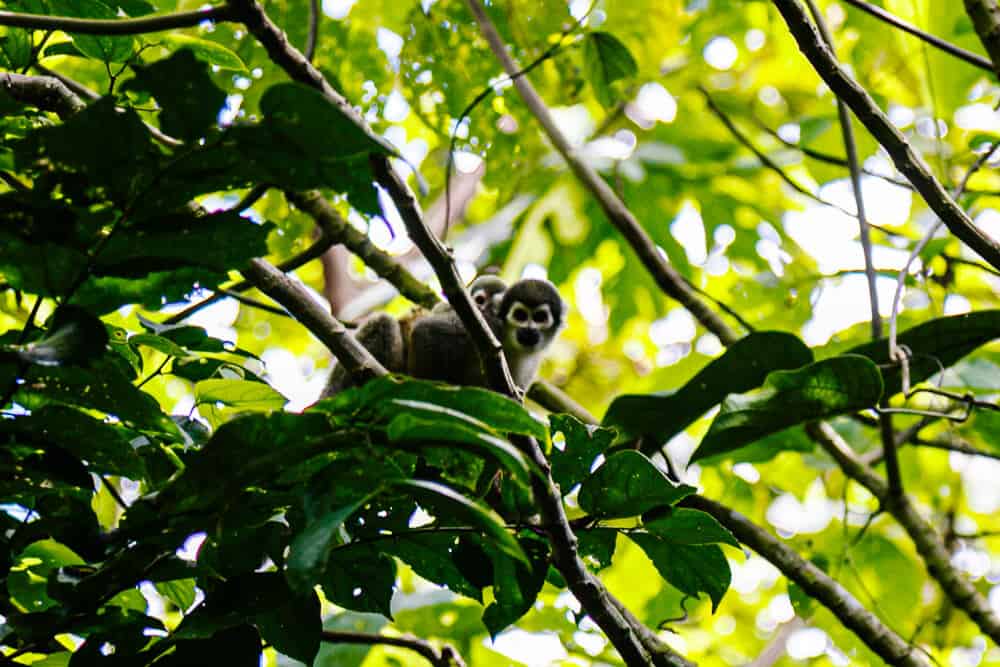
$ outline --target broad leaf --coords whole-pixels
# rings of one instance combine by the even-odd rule
[[[47,365],[84,365],[102,356],[105,351],[108,340],[107,330],[101,321],[84,309],[70,304],[58,309],[47,323],[45,336],[39,340],[12,349],[14,356],[28,363]]]
[[[671,508],[666,515],[643,523],[644,528],[650,533],[671,544],[686,545],[697,545],[719,543],[724,543],[740,549],[739,541],[710,514],[698,510],[687,508]]]
[[[580,507],[590,515],[604,518],[636,516],[655,508],[671,505],[696,491],[693,487],[682,484],[675,484],[645,456],[637,451],[627,450],[612,455],[593,473],[583,481],[578,497]]]
[[[550,415],[550,430],[553,435],[558,432],[564,435],[564,448],[553,447],[550,457],[552,468],[552,477],[564,495],[570,492],[574,486],[588,475],[597,456],[603,453],[613,442],[615,435],[614,431],[585,424],[570,415]]]
[[[1000,310],[990,310],[934,319],[920,324],[900,333],[897,337],[897,344],[907,346],[912,353],[909,363],[910,383],[914,385],[951,366],[956,362],[979,347],[1000,337]],[[902,377],[898,364],[890,362],[888,352],[888,339],[881,339],[851,349],[848,353],[866,356],[877,364],[882,372],[886,397],[901,392]]]
[[[436,510],[444,511],[453,516],[460,517],[483,529],[485,535],[489,537],[500,551],[509,557],[527,563],[527,558],[517,541],[505,526],[501,517],[487,508],[463,496],[447,486],[434,482],[410,479],[393,481],[391,485],[413,494],[421,504],[428,506],[432,513]]]
[[[636,76],[638,69],[635,59],[624,44],[610,33],[597,31],[587,34],[584,46],[584,61],[588,79],[599,102],[607,108],[615,103],[615,94],[610,85],[621,79]]]
[[[708,594],[712,602],[712,609],[714,613],[731,582],[731,572],[727,561],[720,547],[713,545],[688,545],[671,543],[654,534],[632,531],[626,535],[643,550],[653,563],[659,573],[666,581],[685,594],[697,597],[703,592]]]
[[[677,391],[644,395],[621,395],[613,401],[602,421],[605,426],[612,426],[630,436],[648,435],[647,453],[655,451],[665,442],[687,427],[713,406],[721,402],[728,394],[745,392],[761,385],[771,371],[796,369],[812,362],[812,353],[799,338],[785,332],[755,332],[741,339],[727,349],[723,355],[708,364]]]
[[[340,542],[339,532],[345,521],[372,497],[368,496],[355,502],[327,513],[308,524],[302,532],[297,535],[290,545],[286,574],[292,589],[301,592],[309,590],[319,582],[331,549]]]
[[[236,53],[217,42],[198,38],[189,35],[174,33],[168,33],[158,36],[158,40],[178,51],[182,49],[190,50],[198,59],[208,64],[225,70],[246,71],[246,66]]]
[[[883,387],[879,369],[867,358],[857,355],[845,355],[820,361],[795,371],[779,371],[769,374],[761,390],[746,394],[730,396],[723,404],[721,409],[698,448],[691,457],[692,462],[711,456],[732,451],[768,435],[798,424],[874,407],[882,395]]]
[[[167,134],[185,141],[194,141],[205,135],[208,130],[216,125],[218,113],[226,101],[226,93],[216,85],[208,73],[206,63],[198,60],[192,50],[182,49],[169,57],[147,66],[133,66],[136,76],[126,84],[128,89],[148,92],[154,96],[162,109],[160,116],[161,129]]]

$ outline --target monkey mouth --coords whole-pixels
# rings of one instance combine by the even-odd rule
[[[531,349],[537,346],[541,341],[541,335],[537,330],[528,328],[518,329],[516,336],[517,343],[524,348]]]

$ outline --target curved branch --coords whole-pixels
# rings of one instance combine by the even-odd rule
[[[86,105],[72,90],[56,77],[46,76],[29,76],[7,72],[0,72],[0,86],[6,93],[19,102],[32,105],[44,110],[56,113],[60,118],[65,119],[83,109]]]
[[[994,267],[1000,269],[1000,245],[976,227],[969,217],[947,192],[905,138],[892,124],[865,89],[858,84],[840,65],[835,56],[825,44],[814,26],[797,0],[772,0],[780,12],[803,53],[820,76],[839,99],[843,100],[874,137],[888,152],[896,167],[914,186],[930,207],[951,231],[956,236]]]
[[[439,650],[428,641],[409,636],[395,637],[390,636],[357,632],[324,630],[321,635],[322,640],[329,643],[372,645],[385,645],[406,648],[425,658],[434,667],[465,667],[465,663],[455,649],[448,645]]]
[[[846,4],[854,7],[888,24],[920,39],[940,50],[979,68],[991,72],[995,70],[989,60],[928,33],[882,9],[863,0],[844,0]]]
[[[891,493],[886,483],[864,463],[832,427],[824,423],[808,425],[807,431],[841,467],[845,474],[862,484],[880,503],[881,507],[893,516],[909,535],[922,558],[930,575],[937,581],[944,593],[954,606],[964,611],[983,632],[996,642],[1000,643],[1000,617],[994,612],[989,603],[963,574],[952,565],[951,556],[941,537],[932,525],[920,515],[907,495]]]
[[[1000,7],[996,0],[965,0],[964,2],[967,13],[976,31],[992,62],[994,72],[1000,71]]]
[[[736,341],[738,337],[708,305],[697,296],[680,275],[667,261],[633,214],[598,173],[583,161],[558,128],[547,107],[526,76],[517,76],[520,69],[508,54],[505,44],[478,0],[467,1],[485,39],[507,75],[514,80],[514,86],[543,129],[546,135],[583,185],[597,200],[606,216],[627,241],[661,289],[684,307],[707,329],[716,335],[726,345]]]
[[[870,611],[839,583],[778,539],[737,512],[702,496],[690,496],[680,503],[709,513],[734,534],[740,542],[751,548],[778,568],[786,577],[827,608],[849,629],[888,664],[910,667],[927,667],[929,663],[918,650],[881,622],[876,614]]]
[[[318,190],[304,192],[285,192],[286,198],[297,207],[312,217],[324,235],[336,244],[342,244],[351,252],[359,257],[363,263],[392,285],[405,297],[412,302],[428,308],[433,307],[439,300],[434,292],[410,273],[390,255],[376,247],[367,235],[357,230],[330,205]]]
[[[235,14],[228,4],[205,9],[154,16],[125,19],[91,19],[0,11],[0,25],[14,27],[42,30],[59,30],[71,33],[98,35],[135,35],[196,26],[205,21],[234,21]]]
[[[361,383],[373,378],[387,374],[386,369],[307,291],[303,285],[262,259],[252,259],[246,268],[241,270],[244,276],[259,289],[280,304],[331,350],[353,379]]]

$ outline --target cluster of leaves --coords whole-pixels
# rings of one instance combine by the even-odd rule
[[[0,423],[0,572],[0,643],[20,653],[49,655],[42,664],[259,664],[262,644],[307,664],[317,659],[323,626],[321,598],[344,609],[395,616],[390,602],[405,568],[483,607],[472,628],[435,625],[427,635],[472,637],[524,622],[545,594],[565,587],[536,518],[531,482],[542,473],[509,441],[513,435],[535,438],[547,449],[587,566],[607,574],[637,546],[675,593],[721,604],[733,578],[722,545],[740,546],[712,517],[684,505],[693,489],[651,462],[662,445],[717,410],[692,460],[770,462],[781,450],[812,451],[802,424],[868,409],[899,395],[902,380],[884,339],[866,343],[851,330],[827,349],[811,349],[792,333],[752,333],[713,360],[696,353],[643,379],[596,383],[602,355],[664,312],[665,299],[592,202],[586,204],[568,176],[539,168],[548,149],[536,135],[498,130],[504,114],[529,121],[512,95],[473,113],[466,150],[485,151],[511,168],[490,170],[485,181],[491,193],[529,192],[536,204],[492,256],[509,267],[539,260],[558,284],[577,278],[583,257],[601,272],[612,309],[607,347],[583,355],[569,386],[580,396],[615,394],[599,429],[556,414],[544,425],[522,407],[492,393],[387,378],[296,413],[281,412],[287,399],[251,370],[257,356],[192,326],[166,326],[140,316],[120,327],[130,306],[153,310],[222,284],[251,258],[288,249],[292,212],[268,199],[269,222],[190,205],[193,200],[262,183],[289,189],[323,188],[368,217],[380,211],[367,156],[385,150],[315,91],[281,79],[253,42],[219,25],[203,37],[166,33],[144,38],[57,34],[51,41],[20,28],[0,32],[0,67],[17,72],[46,57],[99,81],[108,94],[62,122],[0,92],[0,168],[19,180],[0,194],[0,274],[15,306],[28,294],[54,313],[43,326],[14,326],[0,337],[0,387],[6,412]],[[786,302],[773,298],[775,277],[757,250],[759,224],[788,207],[757,164],[750,167],[710,123],[653,126],[616,185],[677,269],[690,279],[699,274],[662,219],[689,200],[698,201],[709,239],[726,223],[738,230],[727,257],[753,269],[730,291],[753,303],[755,323],[796,331],[812,310],[792,293],[818,283],[811,260],[778,231],[793,257]],[[523,63],[562,43],[531,77],[559,102],[589,104],[613,119],[637,81],[661,74],[665,40],[697,54],[715,34],[767,27],[755,10],[700,15],[675,3],[622,3],[596,31],[573,24],[561,3],[515,3],[508,14],[493,3],[490,14]],[[496,71],[462,2],[440,2],[427,13],[391,2],[327,27],[335,37],[319,64],[372,119],[396,82],[420,112],[419,135],[445,146],[454,121]],[[1000,312],[982,312],[925,321],[902,332],[899,342],[912,352],[910,383],[920,383],[1000,335]],[[833,151],[833,112],[811,107],[813,81],[785,69],[791,50],[776,41],[759,83],[780,86],[790,103],[779,119],[772,108],[756,108],[765,121],[799,121],[801,146]],[[173,3],[27,0],[3,3],[4,9],[89,18],[118,18],[174,8]],[[867,573],[913,571],[912,562],[890,539],[876,535]],[[185,383],[203,420],[166,414],[160,376]],[[394,73],[372,35],[384,24],[407,36]],[[253,113],[233,123],[220,123],[220,112],[234,104],[233,73],[254,84],[240,94]],[[268,6],[297,40],[303,34],[305,2]],[[918,581],[882,604],[909,615],[917,601]],[[139,589],[150,585],[168,604],[169,624],[152,611]],[[976,418],[976,437],[995,447],[996,423],[985,414]],[[710,79],[703,64],[672,78],[677,87]],[[754,106],[730,90],[722,106],[752,118]],[[968,77],[953,77],[941,97],[965,99]],[[808,546],[823,558],[841,547],[826,535]],[[676,597],[651,602],[644,615],[666,617]],[[950,247],[947,239],[932,244],[922,257],[929,265]],[[195,560],[177,551],[194,536],[204,538]],[[572,637],[580,622],[543,618]],[[575,323],[566,336],[582,347],[585,327]],[[156,142],[146,122],[181,142]],[[431,164],[429,181],[440,189],[444,172]],[[792,588],[793,602],[804,617],[808,602]],[[717,282],[719,294],[734,286],[734,273]],[[84,640],[71,655],[67,635]],[[751,507],[761,499],[739,486]],[[433,626],[429,615],[409,627]]]

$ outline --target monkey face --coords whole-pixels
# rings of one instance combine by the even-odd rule
[[[550,343],[558,332],[562,325],[563,305],[561,298],[553,285],[547,281],[537,280],[523,280],[513,285],[505,294],[500,305],[500,314],[505,326],[505,347],[525,352],[529,354],[540,351]]]

